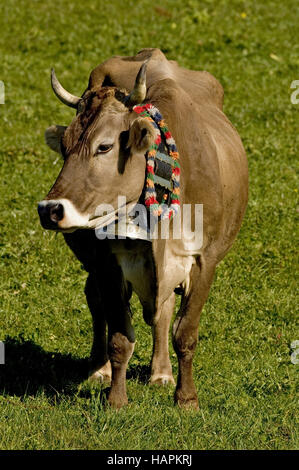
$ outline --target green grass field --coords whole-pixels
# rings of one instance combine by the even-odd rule
[[[297,170],[299,105],[290,104],[291,82],[299,78],[298,10],[292,1],[266,0],[262,2],[233,0],[203,1],[189,0],[156,2],[151,0],[123,1],[7,0],[0,5],[0,78],[5,84],[6,102],[0,106],[1,210],[1,284],[0,339],[6,343],[6,365],[0,365],[0,449],[298,449],[298,365],[292,365],[290,343],[299,338],[296,293],[296,216],[298,212]],[[199,395],[200,412],[184,412],[173,405],[173,387],[147,386],[151,348],[150,328],[144,323],[138,301],[132,298],[137,341],[135,351],[129,365],[127,386],[130,404],[117,412],[106,407],[106,388],[93,388],[82,382],[92,342],[92,324],[83,291],[86,274],[65,244],[62,236],[43,231],[39,223],[36,206],[49,190],[61,166],[61,160],[44,145],[44,129],[52,124],[68,124],[74,113],[56,99],[50,87],[50,68],[54,65],[59,78],[67,89],[79,96],[85,89],[90,72],[96,65],[112,55],[133,55],[145,47],[159,47],[171,59],[188,68],[209,71],[219,79],[225,89],[225,112],[239,131],[248,155],[250,174],[250,197],[247,213],[239,236],[232,250],[220,265],[200,322],[200,339],[194,363],[194,374]],[[176,359],[171,347],[173,367],[177,371]]]

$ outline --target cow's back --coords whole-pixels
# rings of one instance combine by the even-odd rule
[[[115,56],[107,60],[95,68],[91,73],[88,88],[91,89],[96,88],[102,85],[112,85],[132,91],[137,74],[141,65],[145,60],[149,60],[147,67],[147,84],[148,88],[159,81],[168,78],[173,79],[183,90],[189,94],[193,101],[199,104],[206,103],[212,104],[222,109],[223,101],[223,88],[216,78],[206,71],[194,71],[183,68],[178,65],[176,61],[169,61],[159,49],[142,49],[136,56],[128,57]]]

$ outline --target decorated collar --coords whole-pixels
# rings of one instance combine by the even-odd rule
[[[159,219],[171,219],[175,216],[179,209],[180,203],[180,173],[179,154],[174,140],[159,110],[151,104],[149,103],[142,105],[137,105],[133,107],[134,111],[151,122],[155,130],[155,139],[153,144],[146,153],[146,179],[144,191],[144,196],[145,204],[152,216]],[[157,197],[158,192],[162,198]]]

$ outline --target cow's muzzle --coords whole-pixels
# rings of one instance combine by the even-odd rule
[[[38,212],[40,217],[40,221],[43,228],[53,230],[65,232],[71,232],[80,228],[91,228],[89,225],[89,214],[81,214],[76,208],[70,200],[63,198],[60,199],[45,199],[38,204]]]
[[[50,201],[44,200],[46,201],[41,201],[38,205],[38,211],[40,219],[41,224],[43,228],[53,230],[58,230],[58,223],[63,219],[64,215],[64,205],[59,202],[54,201]]]

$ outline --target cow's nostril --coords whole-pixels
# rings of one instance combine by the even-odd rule
[[[50,208],[50,217],[51,221],[56,223],[62,220],[64,216],[64,208],[62,204],[60,203],[59,203],[52,205]]]
[[[43,228],[50,229],[54,230],[58,228],[58,223],[63,219],[64,215],[64,205],[60,202],[44,200],[38,204],[38,212],[40,217],[40,221]]]

